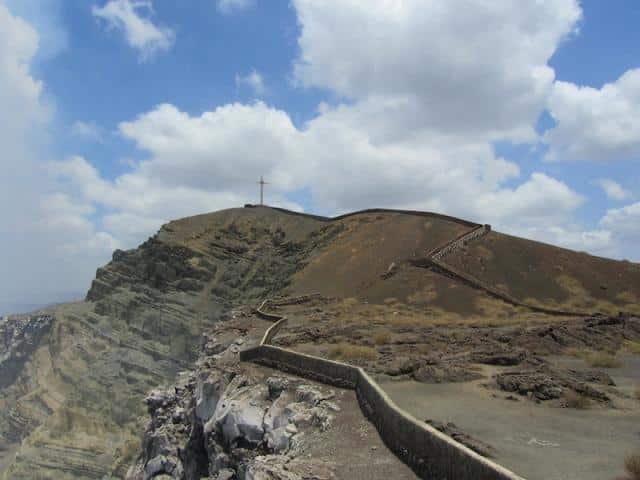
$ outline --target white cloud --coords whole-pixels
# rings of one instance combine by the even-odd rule
[[[145,61],[150,59],[159,52],[169,50],[175,42],[175,35],[173,31],[166,27],[156,25],[148,18],[142,15],[154,12],[151,0],[110,0],[102,7],[93,6],[92,11],[93,15],[105,21],[109,29],[115,29],[122,30],[129,46],[139,51],[141,60]]]
[[[71,128],[71,134],[74,136],[100,142],[104,141],[102,129],[97,125],[90,122],[76,121]]]
[[[105,235],[97,231],[91,219],[92,206],[75,202],[65,195],[52,194],[57,186],[49,179],[44,161],[48,159],[47,133],[52,112],[50,108],[43,100],[43,84],[32,75],[31,67],[38,50],[39,36],[30,24],[15,15],[0,0],[0,125],[0,143],[3,149],[0,164],[3,173],[0,177],[0,263],[5,274],[0,279],[0,312],[6,312],[10,305],[31,305],[69,297],[71,291],[80,296],[86,289],[96,265],[108,258],[110,245],[104,243]],[[72,243],[76,244],[77,256],[70,258],[67,254]],[[102,238],[102,247],[97,243]]]
[[[510,0],[485,4],[456,1],[439,4],[410,0],[403,2],[378,2],[294,0],[302,30],[300,55],[294,73],[301,84],[328,88],[351,99],[350,103],[319,108],[319,114],[301,129],[295,127],[288,114],[258,101],[252,105],[228,104],[194,117],[167,103],[120,125],[120,132],[150,156],[113,181],[105,181],[85,159],[72,159],[59,167],[84,201],[100,204],[115,212],[102,221],[117,238],[136,238],[149,232],[156,221],[255,199],[255,177],[263,173],[270,182],[268,202],[285,202],[286,193],[308,187],[316,206],[330,214],[374,205],[437,210],[497,224],[510,231],[527,227],[547,232],[546,226],[564,223],[585,200],[562,182],[539,172],[519,182],[519,166],[495,155],[489,140],[496,138],[533,138],[533,125],[544,106],[555,75],[547,62],[561,40],[574,29],[582,11],[574,0],[559,0],[526,4]],[[237,77],[237,83],[260,89],[263,84],[257,71],[253,77]],[[132,223],[142,228],[130,230]]]
[[[497,138],[531,139],[535,137],[533,126],[544,107],[554,79],[554,71],[547,63],[562,39],[573,31],[582,14],[577,0],[556,0],[541,2],[525,2],[514,0],[487,2],[456,0],[441,2],[418,0],[363,2],[359,0],[293,0],[301,27],[300,55],[294,70],[300,84],[328,88],[349,98],[384,105],[395,124],[395,135],[408,135],[425,128],[443,132]]]
[[[556,82],[548,102],[550,112],[558,125],[546,133],[545,139],[550,148],[546,158],[551,161],[572,160],[586,160],[606,162],[640,158],[640,81],[640,69],[628,71],[613,83],[606,84],[600,89],[589,87],[582,87],[566,82]]]
[[[560,223],[564,220],[578,207],[584,202],[584,198],[570,189],[567,185],[560,181],[541,173],[533,173],[528,181],[513,189],[501,189],[495,192],[488,193],[478,198],[475,206],[479,215],[483,215],[507,226],[512,225],[547,225],[551,223]]]
[[[254,4],[254,0],[217,0],[217,7],[220,12],[224,14],[230,14],[234,12],[244,10],[248,8]]]
[[[348,108],[329,109],[301,130],[295,127],[286,113],[258,102],[252,105],[231,104],[193,117],[170,105],[162,105],[132,121],[120,124],[120,132],[151,156],[111,182],[103,179],[89,162],[78,156],[56,165],[57,174],[71,182],[72,189],[81,201],[100,205],[113,213],[103,218],[103,227],[126,244],[143,239],[168,219],[255,201],[257,176],[263,173],[270,183],[267,193],[267,202],[297,208],[285,198],[287,193],[308,186],[316,203],[328,214],[373,206],[399,207],[436,210],[494,223],[510,228],[522,225],[544,225],[565,220],[584,200],[560,181],[538,172],[512,190],[502,185],[520,175],[517,166],[495,156],[488,144],[456,142],[436,134],[408,143],[372,144],[365,129],[353,123],[353,111]]]
[[[68,45],[68,34],[63,25],[62,10],[62,2],[65,0],[4,0],[4,3],[14,16],[25,19],[38,33],[40,40],[37,53],[37,57],[41,59],[50,59],[66,49]]]
[[[601,187],[607,196],[608,198],[619,201],[624,200],[631,198],[631,192],[625,189],[618,183],[613,180],[609,179],[599,179],[594,182]]]
[[[608,210],[600,222],[601,226],[614,232],[623,239],[630,242],[635,241],[636,258],[638,256],[637,247],[637,242],[640,241],[640,201],[623,207]]]
[[[251,89],[255,96],[261,96],[265,94],[266,89],[263,78],[261,74],[254,69],[252,72],[244,76],[236,74],[235,78],[235,82],[237,89],[245,86]]]

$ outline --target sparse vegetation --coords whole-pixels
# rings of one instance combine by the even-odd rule
[[[621,366],[620,360],[614,355],[609,353],[603,352],[592,352],[586,356],[585,360],[590,366],[598,368],[616,368]]]
[[[589,352],[587,350],[575,347],[570,347],[564,350],[564,352],[566,355],[578,358],[583,358],[587,356]]]
[[[628,291],[624,291],[616,295],[616,298],[621,301],[628,304],[636,304],[640,303],[640,302],[637,297],[633,292]]]
[[[564,403],[567,408],[582,409],[587,409],[592,405],[592,401],[588,398],[573,391],[568,391],[564,396]]]
[[[640,452],[637,453],[626,455],[625,462],[625,468],[631,480],[640,480]]]
[[[381,331],[376,332],[373,337],[373,340],[376,345],[383,345],[388,344],[391,340],[391,335],[388,331],[384,330],[379,330]]]
[[[627,341],[625,344],[625,348],[630,352],[634,354],[640,354],[640,341]]]
[[[328,352],[328,357],[332,359],[353,360],[374,360],[377,356],[376,350],[370,347],[342,343],[331,346]]]
[[[571,356],[584,359],[587,364],[596,368],[616,368],[621,366],[621,362],[614,353],[612,353],[601,351],[596,351],[580,348],[571,347],[564,350],[565,354]]]

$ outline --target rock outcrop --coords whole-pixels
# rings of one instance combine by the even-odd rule
[[[248,365],[239,363],[238,346],[240,339],[225,345],[210,337],[195,371],[182,373],[175,385],[165,389],[154,390],[145,400],[150,418],[143,440],[143,454],[127,473],[127,480],[142,480],[166,478],[180,480],[223,479],[258,480],[301,480],[305,478],[333,478],[329,465],[300,455],[300,438],[331,428],[334,411],[338,408],[331,400],[333,393],[325,388],[305,383],[301,380],[282,376],[264,377]],[[220,352],[213,355],[206,354],[211,351]]]
[[[0,321],[0,389],[4,388],[12,383],[20,372],[25,362],[39,345],[44,335],[49,332],[54,321],[53,317],[49,315],[21,315],[8,317],[5,321]]]

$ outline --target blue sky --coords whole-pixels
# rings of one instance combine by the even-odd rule
[[[87,288],[97,266],[107,261],[113,248],[133,248],[169,219],[257,201],[256,179],[263,173],[271,183],[266,195],[269,203],[327,214],[374,206],[430,209],[487,222],[504,231],[596,254],[637,260],[640,235],[640,30],[640,5],[637,1],[555,0],[526,4],[513,0],[498,0],[490,7],[474,0],[425,1],[285,0],[0,0],[0,54],[9,60],[0,72],[2,121],[13,127],[3,134],[5,176],[0,182],[5,230],[0,240],[6,270],[20,272],[0,283],[0,312],[75,296]]]

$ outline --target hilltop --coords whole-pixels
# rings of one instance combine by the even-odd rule
[[[495,232],[480,224],[438,214],[376,210],[358,212],[333,219],[254,205],[171,221],[136,249],[114,252],[112,262],[98,270],[84,302],[61,305],[40,313],[54,320],[21,350],[24,362],[1,362],[2,375],[12,379],[0,392],[0,469],[7,478],[60,478],[99,478],[104,475],[122,476],[140,452],[142,401],[151,389],[174,380],[178,372],[193,367],[206,332],[217,331],[232,344],[238,336],[249,343],[260,337],[266,324],[251,312],[264,298],[314,295],[312,303],[281,308],[291,316],[291,325],[277,340],[280,345],[365,366],[380,377],[435,382],[470,381],[497,373],[481,371],[473,365],[511,365],[540,375],[556,389],[544,400],[561,401],[565,392],[584,390],[584,376],[541,360],[538,355],[560,355],[570,348],[619,350],[640,336],[634,315],[640,314],[640,264],[601,258]],[[616,402],[616,395],[588,380],[590,398],[606,407]],[[455,239],[462,239],[449,252],[441,249]],[[509,384],[514,392],[528,377]],[[506,386],[508,375],[493,380]],[[348,350],[350,343],[366,350]],[[207,360],[206,350],[197,365]]]

